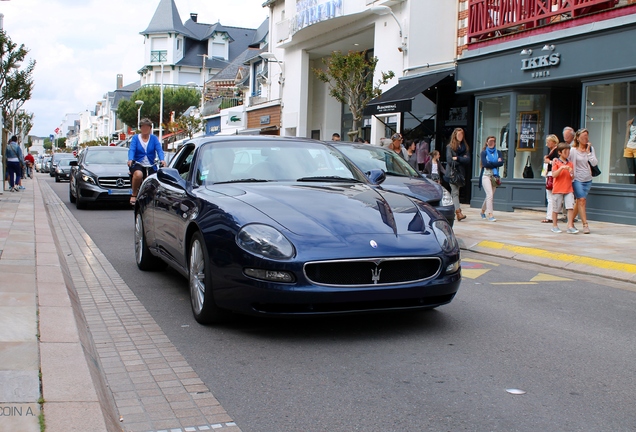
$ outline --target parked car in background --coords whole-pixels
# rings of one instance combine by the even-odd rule
[[[62,180],[69,180],[71,169],[70,162],[76,160],[73,158],[63,158],[58,160],[57,166],[56,166],[54,175],[56,183]]]
[[[143,270],[169,265],[188,278],[192,309],[195,319],[201,323],[219,322],[227,310],[258,316],[300,316],[426,309],[449,303],[455,296],[461,281],[459,245],[447,220],[425,202],[405,195],[384,190],[370,183],[365,174],[340,152],[325,143],[308,139],[256,136],[196,138],[183,145],[169,166],[148,177],[141,186],[135,207],[135,256],[138,267]],[[385,175],[376,168],[370,175],[374,178]]]
[[[127,203],[132,193],[131,184],[127,163],[128,148],[113,146],[96,146],[87,148],[79,154],[79,160],[69,162],[72,167],[69,186],[69,200],[76,205],[79,210],[87,207],[88,203],[99,202]]]
[[[49,155],[48,157],[45,157],[42,163],[41,172],[44,173],[48,173],[50,172],[51,160],[52,159]]]
[[[76,159],[74,155],[71,153],[67,153],[57,152],[52,155],[51,161],[49,169],[49,174],[52,178],[53,177],[55,176],[56,170],[58,164],[61,159]]]
[[[382,169],[386,174],[386,178],[380,185],[383,189],[407,195],[419,199],[428,203],[445,217],[453,227],[455,212],[450,193],[440,185],[425,177],[410,166],[406,161],[393,151],[382,147],[365,144],[357,144],[345,142],[329,142],[335,147],[342,152],[349,158],[365,173],[375,169]]]
[[[35,158],[35,165],[34,167],[36,172],[41,172],[44,158],[44,157],[40,155]]]

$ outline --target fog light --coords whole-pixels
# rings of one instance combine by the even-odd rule
[[[261,269],[247,268],[243,272],[248,276],[262,280],[275,282],[290,283],[294,282],[294,277],[292,273],[281,271],[274,271]]]
[[[445,271],[447,275],[455,272],[459,270],[461,262],[460,260],[457,261],[447,266]]]

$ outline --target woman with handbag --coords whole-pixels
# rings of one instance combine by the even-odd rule
[[[592,171],[598,164],[594,149],[589,141],[589,133],[587,129],[580,129],[575,133],[574,144],[571,150],[569,160],[573,163],[574,171],[573,184],[572,184],[576,201],[574,208],[574,219],[579,213],[583,226],[583,234],[589,234],[590,230],[588,224],[586,212],[586,202],[587,196],[591,188],[593,175]],[[600,174],[597,167],[596,171]]]
[[[465,166],[469,165],[471,160],[469,147],[465,139],[465,134],[463,128],[455,128],[451,136],[451,139],[446,148],[447,171],[444,180],[448,182],[451,188],[451,195],[453,200],[457,221],[461,221],[467,217],[462,213],[459,198],[460,188],[464,186],[466,177],[466,173]]]
[[[544,153],[544,163],[546,166],[546,172],[545,176],[546,180],[546,192],[547,204],[546,217],[540,222],[545,223],[552,223],[552,213],[553,209],[552,200],[552,187],[553,183],[552,170],[552,160],[558,158],[557,146],[559,141],[558,137],[551,133],[546,139],[546,145]]]
[[[486,219],[490,222],[497,221],[493,214],[493,203],[496,187],[500,185],[501,181],[498,168],[504,165],[502,154],[496,149],[496,138],[493,136],[488,136],[485,144],[480,155],[480,162],[481,168],[479,184],[479,188],[483,188],[486,194],[481,210],[481,218]]]

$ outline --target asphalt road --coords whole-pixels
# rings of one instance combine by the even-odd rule
[[[239,317],[220,327],[198,326],[191,314],[186,280],[171,270],[153,273],[138,271],[134,260],[132,211],[126,206],[115,209],[100,207],[79,211],[68,202],[68,183],[55,184],[52,178],[50,184],[177,348],[244,432],[286,431],[636,431],[636,413],[633,408],[636,384],[636,294],[627,284],[468,253],[463,254],[464,281],[453,303],[430,312],[303,320],[268,320]],[[523,395],[510,394],[506,389],[522,389]]]

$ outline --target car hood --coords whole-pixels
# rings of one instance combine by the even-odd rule
[[[224,195],[228,195],[253,207],[297,235],[336,236],[343,238],[358,235],[375,234],[389,234],[393,236],[408,234],[420,234],[426,231],[431,215],[426,210],[426,205],[403,195],[375,189],[367,185],[361,184],[261,184],[217,185],[207,187]]]
[[[115,177],[120,176],[124,177],[129,175],[128,165],[124,164],[118,165],[110,164],[106,164],[102,165],[98,164],[90,164],[82,166],[83,170],[88,171],[98,177],[111,176]]]
[[[428,202],[437,202],[441,200],[443,195],[441,188],[442,187],[423,178],[421,179],[407,177],[391,176],[387,175],[386,180],[382,182],[381,187],[386,190],[407,195]]]

